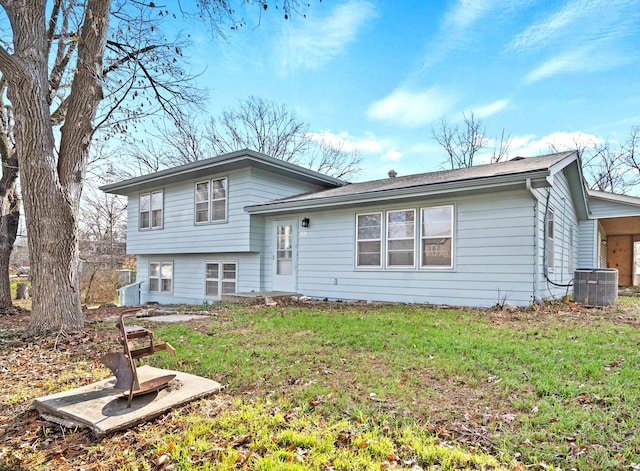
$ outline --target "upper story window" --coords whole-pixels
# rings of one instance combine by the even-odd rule
[[[391,211],[387,212],[387,267],[415,267],[415,209],[407,210]]]
[[[453,205],[422,208],[421,251],[421,267],[453,267],[452,245],[453,229]]]
[[[196,183],[195,204],[195,223],[209,222],[209,187],[210,183],[208,182],[202,182]]]
[[[163,227],[163,191],[159,190],[153,192],[140,194],[139,201],[139,229],[158,229]]]
[[[197,182],[195,189],[195,223],[222,222],[227,220],[227,177],[201,182]]]
[[[357,221],[356,242],[357,246],[356,253],[356,267],[381,267],[382,263],[382,212],[363,214],[357,215]]]

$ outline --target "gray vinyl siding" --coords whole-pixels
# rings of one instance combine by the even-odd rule
[[[631,216],[638,216],[638,206],[630,204],[626,204],[623,202],[609,201],[591,197],[593,198],[589,198],[589,207],[594,218],[622,217]]]
[[[141,303],[156,302],[160,304],[201,304],[204,300],[211,301],[216,299],[205,295],[205,262],[210,261],[237,262],[237,292],[260,291],[260,254],[250,253],[231,253],[227,254],[213,253],[206,254],[178,255],[157,254],[147,255],[138,255],[137,260],[137,282],[142,282],[141,289]],[[149,262],[173,262],[173,288],[171,293],[149,292]]]
[[[579,243],[578,262],[575,268],[598,268],[598,254],[597,245],[598,241],[597,232],[597,227],[598,225],[597,220],[590,220],[580,221],[579,226]]]
[[[310,217],[311,225],[306,229],[299,228],[297,289],[299,293],[319,298],[372,300],[380,301],[479,306],[492,306],[499,302],[527,305],[533,301],[533,224],[534,204],[530,193],[523,191],[461,198],[456,200],[443,199],[385,205],[369,205],[354,209],[344,209],[336,211],[308,212],[297,217]],[[355,218],[358,213],[404,209],[417,209],[444,204],[454,204],[454,267],[441,269],[427,268],[401,269],[355,269]],[[267,290],[270,286],[270,277],[273,267],[268,259],[265,267]],[[267,234],[273,232],[273,218],[267,222]],[[419,254],[419,232],[416,232],[416,254]],[[266,246],[270,245],[271,238],[267,235]]]
[[[263,222],[260,218],[251,218],[244,210],[245,206],[316,190],[320,187],[263,171],[249,168],[223,174],[214,174],[206,177],[158,188],[164,190],[163,228],[155,230],[138,230],[138,194],[128,195],[128,217],[127,254],[156,254],[226,252],[258,252],[263,250],[264,231]],[[227,221],[204,224],[196,224],[194,220],[195,182],[220,177],[228,177]]]
[[[578,220],[567,179],[564,173],[559,173],[554,176],[553,186],[537,191],[539,198],[539,234],[538,241],[540,249],[540,270],[538,276],[539,294],[542,300],[559,298],[572,292],[572,287],[574,271],[577,266],[579,253],[577,247],[579,240],[579,229]],[[548,207],[554,214],[554,266],[552,270],[546,270],[546,219],[545,215]],[[569,266],[569,251],[573,251],[574,257],[574,264],[572,271]],[[570,245],[569,234],[572,226],[574,235],[573,246]]]

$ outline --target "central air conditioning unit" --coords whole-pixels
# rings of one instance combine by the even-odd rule
[[[604,307],[612,305],[617,302],[618,294],[618,270],[609,268],[590,268],[588,269],[576,269],[574,275],[574,301],[582,304],[586,306],[597,307]]]

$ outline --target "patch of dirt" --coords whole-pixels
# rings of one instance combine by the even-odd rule
[[[18,307],[14,307],[8,310],[0,310],[0,329],[23,330],[28,327],[31,311]],[[83,310],[85,317],[85,323],[89,323],[93,321],[102,322],[112,320],[117,320],[120,313],[129,311],[134,313],[140,309],[133,309],[129,307],[121,307],[108,305],[93,309],[84,308]]]

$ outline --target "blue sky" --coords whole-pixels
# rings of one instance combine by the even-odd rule
[[[488,137],[495,138],[504,130],[512,137],[510,156],[547,154],[550,142],[569,148],[574,139],[619,142],[626,138],[632,125],[640,125],[640,0],[544,1],[453,0],[449,1],[312,0],[306,18],[296,16],[285,22],[279,12],[269,10],[258,19],[255,8],[246,12],[247,26],[222,41],[203,31],[192,30],[191,65],[194,73],[205,70],[199,83],[209,89],[208,112],[214,115],[251,95],[285,104],[308,124],[317,137],[340,143],[347,149],[359,149],[365,169],[359,179],[383,178],[391,167],[401,175],[443,169],[445,155],[431,136],[443,115],[453,125],[471,111],[485,123]]]

